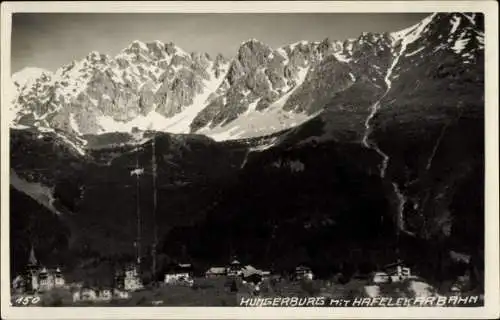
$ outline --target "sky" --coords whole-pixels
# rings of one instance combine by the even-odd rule
[[[430,13],[236,13],[66,13],[14,13],[12,22],[11,72],[14,73],[26,67],[44,68],[53,71],[75,60],[80,60],[93,51],[114,56],[129,45],[133,40],[171,42],[188,52],[197,51],[206,52],[213,56],[220,53],[229,58],[235,55],[240,44],[248,39],[255,38],[275,48],[302,40],[319,41],[328,38],[332,40],[342,40],[358,37],[363,31],[374,32],[398,31],[419,22]]]

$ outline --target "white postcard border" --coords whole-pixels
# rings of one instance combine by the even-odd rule
[[[494,1],[267,1],[205,1],[129,2],[3,2],[1,16],[1,110],[0,114],[1,126],[1,204],[1,298],[2,319],[165,319],[188,318],[194,319],[215,318],[221,319],[256,318],[322,319],[328,318],[499,318],[500,299],[499,266],[499,236],[498,131],[498,3]],[[485,200],[485,306],[476,308],[442,308],[438,307],[426,308],[256,308],[230,307],[125,307],[118,308],[108,307],[62,307],[58,308],[42,307],[17,308],[10,306],[9,243],[9,128],[4,115],[7,111],[10,93],[6,85],[10,80],[11,15],[16,12],[98,12],[151,13],[168,12],[191,13],[199,12],[210,13],[253,13],[276,12],[282,13],[315,12],[455,12],[483,12],[485,16],[485,128],[486,149]]]

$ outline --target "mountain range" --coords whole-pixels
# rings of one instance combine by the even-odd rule
[[[14,270],[23,264],[31,243],[36,242],[45,259],[56,259],[55,249],[68,255],[78,267],[74,252],[90,251],[102,258],[121,252],[132,254],[136,230],[136,204],[144,214],[142,239],[145,249],[152,244],[152,229],[160,230],[161,252],[170,257],[185,257],[206,263],[225,260],[230,253],[264,264],[274,263],[286,267],[302,262],[320,265],[337,265],[344,260],[376,263],[402,255],[422,270],[444,275],[443,262],[452,248],[482,260],[484,224],[484,19],[480,13],[436,13],[403,30],[379,34],[367,32],[352,40],[301,41],[275,50],[254,38],[242,43],[233,59],[201,53],[187,53],[172,43],[135,41],[115,57],[95,52],[52,73],[36,68],[27,68],[12,76],[15,95],[11,107],[11,217],[15,231],[11,233]],[[152,216],[152,141],[156,147],[158,216]],[[48,219],[62,226],[51,237],[41,222]],[[138,191],[132,169],[144,169]],[[438,265],[427,266],[424,261],[437,261]]]

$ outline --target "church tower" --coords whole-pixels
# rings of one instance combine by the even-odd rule
[[[27,272],[26,276],[27,282],[27,289],[30,291],[37,291],[39,288],[39,281],[38,277],[39,273],[39,266],[38,261],[36,258],[34,248],[35,247],[31,246],[30,254],[28,260],[27,268],[26,272]]]

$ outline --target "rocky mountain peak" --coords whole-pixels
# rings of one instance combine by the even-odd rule
[[[340,40],[300,41],[275,49],[256,39],[252,39],[242,42],[235,55],[230,61],[219,54],[214,59],[202,52],[187,53],[172,42],[153,41],[149,42],[134,41],[115,57],[91,51],[84,59],[62,67],[54,73],[38,74],[31,84],[19,90],[13,106],[14,121],[19,122],[25,115],[34,112],[45,119],[45,125],[72,130],[75,134],[94,134],[117,131],[128,131],[132,126],[174,132],[194,132],[217,136],[224,131],[231,137],[252,136],[296,126],[313,115],[301,116],[300,112],[311,109],[305,106],[291,106],[289,101],[298,86],[321,82],[306,80],[306,75],[313,80],[325,73],[338,74],[348,78],[334,78],[339,83],[349,83],[352,79],[383,90],[397,78],[407,60],[421,58],[448,51],[460,56],[466,65],[475,62],[484,46],[481,15],[465,13],[444,13],[430,15],[419,23],[399,31],[388,33],[364,32],[355,39]],[[330,62],[333,57],[342,64],[347,64],[351,71],[337,73],[338,64]],[[263,114],[276,119],[258,130]],[[281,115],[284,105],[295,114]],[[295,99],[303,103],[308,99]],[[322,64],[327,58],[330,63]]]
[[[223,55],[219,53],[219,54],[216,55],[214,62],[219,64],[223,64],[228,62],[228,61]]]
[[[255,39],[251,39],[241,44],[238,50],[237,62],[234,62],[238,65],[234,68],[242,68],[241,72],[248,72],[248,71],[256,68],[256,67],[267,63],[273,50],[267,45]]]

